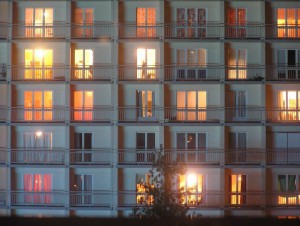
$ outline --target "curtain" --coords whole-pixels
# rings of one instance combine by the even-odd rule
[[[32,195],[28,192],[31,192],[33,189],[33,178],[31,174],[24,174],[23,178],[24,182],[24,188],[25,194],[24,198],[26,203],[31,203],[32,201]]]
[[[289,192],[293,192],[296,191],[296,175],[288,175],[288,190]]]
[[[52,175],[50,174],[45,174],[44,177],[44,191],[47,192],[51,192],[52,190]],[[52,195],[48,193],[48,194],[46,193],[44,197],[44,203],[51,203],[52,199]]]
[[[278,178],[278,188],[280,192],[285,192],[286,190],[286,175],[279,175]]]

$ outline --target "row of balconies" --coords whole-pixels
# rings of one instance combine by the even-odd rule
[[[189,108],[167,107],[140,107],[132,106],[118,107],[115,109],[117,113],[117,119],[114,119],[114,108],[109,106],[96,106],[89,108],[68,108],[63,106],[45,107],[28,107],[21,106],[9,108],[5,107],[0,108],[0,122],[27,123],[43,122],[52,123],[65,123],[69,122],[78,123],[88,123],[92,122],[99,123],[161,123],[161,124],[189,122],[194,123],[300,123],[300,111],[299,109],[269,108],[254,106],[228,107],[221,107]]]
[[[154,163],[158,150],[123,149],[119,149],[116,153],[114,150],[107,148],[95,148],[86,150],[72,149],[68,150],[61,148],[55,148],[51,149],[47,148],[40,148],[32,149],[28,148],[8,149],[2,148],[0,151],[0,164],[25,165],[72,165],[78,166],[83,165],[89,165],[93,166],[98,165],[112,165],[116,160],[119,167],[123,167],[127,165],[143,165],[148,166]],[[188,164],[189,166],[204,165],[276,165],[296,165],[300,164],[300,149],[250,149],[252,148],[232,150],[234,149],[214,149],[209,148],[205,149],[194,149],[190,150],[172,149],[167,149],[163,151],[167,162],[172,163],[176,162]]]
[[[205,65],[201,66],[197,65],[175,65],[153,66],[144,67],[133,65],[118,65],[116,68],[112,65],[96,65],[84,67],[56,66],[33,67],[25,66],[26,65],[12,66],[3,65],[0,68],[0,80],[25,81],[88,81],[92,80],[105,81],[112,81],[116,80],[121,81],[164,81],[168,82],[197,81],[234,81],[238,80],[261,81],[265,79],[268,81],[289,81],[300,80],[300,66],[276,65],[261,65],[235,66],[213,65]]]
[[[132,208],[138,206],[143,206],[139,203],[138,199],[145,197],[145,194],[134,191],[120,191],[116,193],[109,191],[76,191],[72,192],[62,191],[34,191],[14,190],[10,191],[0,190],[0,208],[15,207],[32,207],[36,206],[43,207],[64,207],[77,207],[81,208],[88,207],[104,207],[111,209],[117,205],[117,208]],[[212,191],[205,191],[207,192],[183,194],[184,204],[194,208],[220,208],[227,207],[232,208],[249,207],[260,209],[268,207],[295,207],[299,208],[300,204],[300,192],[278,192],[274,191],[265,193],[260,191],[246,192],[234,192]],[[117,200],[117,204],[113,203],[116,198]]]
[[[94,22],[96,23],[86,25],[70,24],[59,22],[55,22],[50,25],[27,25],[23,22],[16,24],[0,23],[0,38],[10,38],[9,31],[12,30],[12,38],[88,38],[126,38],[167,39],[222,39],[226,38],[243,39],[247,38],[252,39],[271,39],[275,38],[284,39],[296,39],[300,37],[300,32],[298,24],[292,25],[265,24],[253,23],[239,24],[235,25],[220,23],[215,23],[199,24],[195,23],[191,25],[187,22],[179,23],[175,22],[150,25],[138,25],[135,23],[120,23],[116,25],[109,22]]]

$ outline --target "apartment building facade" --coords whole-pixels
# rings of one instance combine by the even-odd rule
[[[190,206],[189,213],[195,216],[257,216],[300,217],[300,191],[300,66],[300,1],[242,0],[197,0],[182,1],[170,0],[62,0],[38,1],[20,0],[1,0],[0,6],[0,216],[86,216],[107,217],[128,216],[143,195],[143,189],[139,185],[140,181],[149,182],[149,174],[156,152],[163,151],[170,162],[184,163],[187,167],[186,175],[179,175],[174,189],[184,188],[188,193],[182,203]]]

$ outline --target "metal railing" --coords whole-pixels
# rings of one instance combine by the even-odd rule
[[[226,149],[225,152],[225,164],[228,165],[234,164],[243,165],[256,165],[265,164],[266,155],[264,150],[262,149],[257,149],[245,148],[244,150],[240,149],[235,149],[237,150],[231,149]]]
[[[226,80],[230,81],[231,80],[244,80],[261,81],[265,78],[263,76],[264,72],[264,67],[260,65],[248,65],[242,66],[232,65],[234,66],[227,65],[226,68]]]
[[[254,24],[248,23],[244,23],[246,24],[224,24],[225,36],[225,38],[243,39],[246,38],[261,38],[263,37],[264,27],[263,25],[258,23]]]
[[[286,25],[270,24],[266,24],[265,27],[265,37],[267,38],[286,39],[299,39],[300,37],[300,26],[296,24],[294,25]]]
[[[269,165],[273,165],[282,164],[287,165],[300,164],[300,149],[289,148],[287,149],[267,149],[266,152],[266,164]]]
[[[118,110],[118,118],[119,122],[136,122],[140,123],[145,122],[158,122],[161,117],[161,109],[157,107],[140,107],[130,106],[127,106],[123,107],[119,107]]]
[[[52,24],[27,24],[23,22],[19,22],[18,24],[13,24],[12,27],[12,37],[15,38],[64,38],[68,37],[68,30],[67,30],[69,26],[65,23],[63,22],[55,22]]]
[[[114,36],[114,28],[113,23],[107,22],[95,22],[91,24],[71,24],[71,38],[113,38]]]
[[[61,165],[65,164],[65,152],[63,148],[55,148],[51,149],[43,148],[37,148],[31,149],[23,148],[20,148],[16,149],[11,149],[11,163],[14,164],[34,164],[55,165]]]
[[[265,111],[264,113],[264,108],[257,106],[244,106],[240,107],[226,107],[225,110],[225,122],[261,122],[266,119],[264,119]]]
[[[113,151],[109,149],[91,148],[93,149],[70,149],[70,164],[73,165],[95,165],[93,164],[100,165],[108,165],[112,163],[113,161]]]
[[[118,37],[121,38],[148,38],[152,39],[153,38],[157,38],[162,37],[162,30],[163,26],[160,24],[155,24],[151,25],[147,24],[125,23],[123,23],[118,25]]]
[[[114,67],[111,65],[101,65],[96,64],[92,65],[83,67],[72,67],[71,70],[71,80],[78,80],[82,81],[87,80],[112,80],[114,77]]]
[[[266,73],[266,80],[269,81],[281,81],[300,80],[300,65],[288,66],[290,65],[269,65],[265,67]]]
[[[125,80],[145,81],[154,81],[159,80],[160,77],[161,79],[161,67],[159,66],[147,66],[127,65],[119,65],[118,70],[118,79],[121,81]]]
[[[159,150],[151,149],[119,149],[118,152],[118,163],[121,165],[131,164],[144,165],[152,165],[154,162],[156,158],[156,152]]]
[[[64,122],[65,120],[66,109],[62,106],[44,107],[27,107],[22,106],[18,107],[12,107],[11,110],[11,118],[12,122],[60,122]]]
[[[11,198],[11,205],[14,206],[46,206],[48,207],[55,206],[55,207],[60,206],[62,207],[66,206],[66,193],[63,191],[16,191],[12,191],[10,192]]]
[[[94,207],[110,207],[112,204],[112,196],[111,191],[97,191],[93,190],[95,191],[71,191],[70,194],[70,206],[75,207],[93,206]]]
[[[292,109],[274,108],[267,108],[265,109],[266,113],[266,118],[267,122],[272,123],[299,123],[300,121],[300,109]]]
[[[75,108],[71,108],[70,111],[71,117],[71,121],[76,122],[111,122],[112,120],[113,112],[113,108],[110,106],[92,106],[94,107]]]

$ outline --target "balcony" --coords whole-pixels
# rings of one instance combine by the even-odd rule
[[[63,148],[55,148],[51,149],[41,148],[30,149],[24,148],[19,148],[17,149],[12,149],[11,152],[11,164],[15,164],[26,165],[28,164],[33,165],[64,165],[65,163],[65,152]]]
[[[122,39],[123,38],[130,38],[149,39],[156,39],[160,37],[162,37],[162,31],[161,31],[163,26],[159,24],[147,25],[138,25],[135,23],[123,23],[118,25],[118,37]]]
[[[108,149],[93,148],[91,149],[84,149],[86,150],[80,149],[71,149],[70,152],[70,165],[109,165],[112,163],[113,159],[113,151]]]
[[[12,25],[12,37],[15,38],[25,38],[29,39],[42,38],[52,38],[50,39],[59,38],[64,38],[68,37],[68,25],[63,22],[55,22],[52,24],[46,25],[40,24],[42,25],[26,24],[24,22],[20,22],[20,23]]]
[[[260,65],[249,65],[241,66],[233,65],[231,66],[226,66],[226,80],[229,81],[238,81],[242,80],[242,81],[246,80],[255,81],[261,81],[265,78],[262,76],[264,73],[264,67]]]
[[[102,38],[113,38],[114,36],[114,28],[113,23],[107,22],[94,22],[96,23],[88,24],[71,24],[71,38],[89,39]]]
[[[5,190],[1,190],[0,188],[0,210],[1,208],[1,207],[5,207],[7,204],[7,194]]]
[[[100,65],[94,64],[94,65],[83,67],[72,67],[71,70],[71,80],[76,81],[91,81],[89,80],[98,81],[111,81],[114,77],[114,67],[111,65]]]
[[[7,156],[6,152],[7,154],[7,149],[3,147],[0,147],[0,166],[2,164],[6,164],[7,159],[6,154]]]
[[[161,113],[161,109],[157,107],[139,107],[131,106],[127,106],[125,107],[119,107],[118,110],[118,118],[119,122],[136,123],[145,123],[150,122],[154,123],[155,122],[159,122],[160,117]]]
[[[0,81],[6,81],[7,75],[7,65],[6,64],[2,64],[0,67]]]
[[[6,122],[7,108],[4,106],[0,106],[0,122]]]
[[[267,24],[265,25],[266,33],[266,38],[269,39],[299,39],[300,37],[300,30],[299,25],[295,24],[296,25],[287,25],[281,24],[283,25],[273,24]]]
[[[96,122],[103,123],[109,123],[112,121],[113,113],[113,108],[110,106],[92,106],[94,107],[72,108],[70,110],[71,118],[71,122],[78,123]]]
[[[11,67],[12,79],[14,81],[38,81],[38,82],[51,80],[49,81],[65,81],[67,76],[69,72],[69,68],[67,66],[63,65],[36,67],[27,66],[23,65],[16,65]]]
[[[299,123],[300,121],[300,110],[298,109],[288,109],[280,108],[276,107],[278,108],[266,108],[266,119],[268,123]]]
[[[191,66],[193,65],[167,65],[163,68],[165,69],[164,80],[167,81],[216,81],[225,80],[221,77],[223,77],[224,71],[224,67],[223,67],[219,65],[202,65],[204,66],[197,65]]]
[[[265,151],[261,149],[253,149],[247,148],[243,150],[241,149],[229,149],[225,150],[225,164],[228,165],[236,165],[234,164],[241,165],[260,165],[265,163]]]
[[[269,81],[300,81],[300,65],[291,66],[287,65],[275,65],[271,66],[266,66],[266,80]]]
[[[242,207],[246,208],[249,207],[254,208],[252,207],[260,208],[265,205],[265,201],[266,197],[264,193],[257,191],[248,191],[246,192],[229,192],[225,194],[224,198],[225,202],[225,206],[228,207],[234,208],[234,207],[238,208]]]
[[[298,207],[299,209],[300,203],[300,193],[299,191],[289,192],[279,192],[273,191],[275,192],[271,192],[271,194],[267,194],[266,197],[267,206],[278,207]]]
[[[226,107],[225,110],[225,122],[233,123],[244,122],[251,122],[255,123],[256,122],[258,123],[263,122],[265,113],[264,110],[264,108],[257,106],[242,106],[240,107]]]
[[[43,107],[28,107],[21,106],[17,107],[12,107],[11,110],[11,118],[12,122],[22,123],[23,122],[45,122],[49,123],[53,122],[64,122],[65,120],[66,109],[62,106],[57,106],[49,108]]]
[[[81,207],[79,208],[86,207],[105,207],[109,208],[111,205],[112,200],[112,196],[111,191],[97,191],[93,190],[95,191],[74,191],[70,192],[70,206],[73,207]]]
[[[7,39],[8,35],[8,24],[3,22],[0,22],[0,39]]]
[[[118,69],[118,77],[119,81],[158,81],[161,76],[161,69],[163,69],[159,66],[145,66],[127,65],[120,65]]]
[[[119,165],[152,165],[154,162],[156,158],[156,152],[159,150],[145,149],[119,149],[118,154],[118,161]]]
[[[266,152],[266,160],[268,165],[296,165],[300,164],[300,150],[298,149],[289,148],[287,149],[267,149]]]
[[[257,23],[246,23],[244,24],[226,24],[224,25],[225,33],[225,38],[228,39],[259,39],[263,37],[264,27],[264,25]]]

